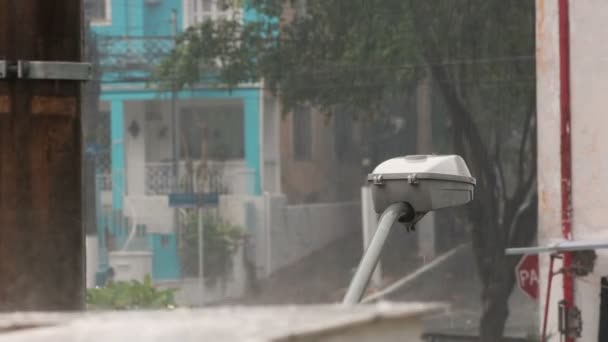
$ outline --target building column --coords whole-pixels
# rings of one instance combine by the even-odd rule
[[[256,90],[252,95],[245,97],[244,104],[245,148],[245,159],[247,167],[253,172],[253,185],[251,191],[252,194],[257,195],[261,194],[260,152],[260,115],[259,110],[260,106],[258,92],[261,90]]]
[[[113,100],[111,103],[111,161],[112,183],[112,208],[116,210],[121,210],[123,208],[125,189],[125,161],[124,136],[125,132],[124,125],[124,103],[120,100]]]
[[[124,114],[125,132],[124,140],[125,162],[125,175],[126,185],[124,189],[127,196],[141,196],[145,195],[146,163],[146,130],[144,102],[140,101],[135,103],[131,102],[126,105],[126,110]],[[135,130],[131,133],[131,124]]]

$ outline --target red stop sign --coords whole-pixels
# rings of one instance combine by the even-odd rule
[[[522,258],[516,267],[516,276],[519,288],[534,300],[538,300],[539,286],[539,272],[538,268],[539,266],[538,255],[534,254],[535,255],[527,255]]]

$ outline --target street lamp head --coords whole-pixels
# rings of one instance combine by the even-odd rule
[[[392,227],[396,221],[403,223],[408,231],[413,230],[414,225],[428,212],[443,208],[457,206],[467,203],[472,200],[476,181],[471,175],[463,159],[455,155],[414,155],[390,159],[377,166],[372,173],[368,175],[375,211],[382,214],[379,220],[378,226],[361,260],[358,268],[350,284],[343,300],[344,304],[351,305],[360,302],[373,272],[377,264]]]
[[[371,185],[372,197],[375,211],[382,214],[392,203],[405,203],[412,208],[416,215],[410,215],[410,219],[405,218],[405,221],[416,221],[428,212],[444,208],[457,206],[470,202],[473,198],[476,181],[471,175],[465,162],[459,155],[412,155],[390,159],[378,165],[368,177],[368,181]]]

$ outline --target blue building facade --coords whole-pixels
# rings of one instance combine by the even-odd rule
[[[262,101],[262,91],[258,85],[243,86],[230,91],[211,87],[200,87],[172,92],[160,89],[151,76],[156,65],[172,51],[175,36],[185,28],[185,23],[193,21],[189,12],[190,4],[184,2],[198,0],[93,0],[94,8],[91,18],[91,29],[94,33],[99,55],[101,87],[100,112],[108,117],[109,140],[108,145],[110,186],[106,189],[109,194],[112,215],[98,213],[100,251],[100,271],[108,267],[109,238],[119,245],[129,237],[122,231],[130,227],[122,217],[127,217],[136,205],[126,208],[125,200],[129,198],[142,198],[150,194],[160,195],[149,189],[145,174],[153,163],[148,161],[149,156],[167,149],[170,139],[161,144],[148,132],[141,148],[126,142],[134,140],[143,122],[134,118],[147,116],[142,107],[158,105],[165,116],[183,115],[178,112],[166,113],[170,102],[178,103],[178,107],[197,105],[203,108],[214,108],[224,105],[236,110],[241,115],[242,137],[233,140],[242,142],[242,150],[239,155],[250,174],[251,183],[247,191],[251,195],[261,194],[261,146],[260,141]],[[153,278],[159,280],[180,277],[175,230],[170,223],[159,223],[158,227],[145,227],[141,229],[142,240],[148,241],[147,247],[153,254]],[[243,9],[243,20],[258,20],[256,13]],[[150,222],[172,222],[167,218],[154,220]],[[102,186],[98,184],[98,191],[101,199]],[[179,145],[181,137],[176,137]],[[142,211],[148,210],[144,204]]]

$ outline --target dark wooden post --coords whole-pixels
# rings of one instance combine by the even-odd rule
[[[80,82],[74,81],[12,79],[0,79],[0,311],[29,310],[82,310],[84,303],[84,233],[82,226],[81,195],[81,167]],[[81,0],[0,0],[0,60],[80,61],[82,46],[82,13]]]

